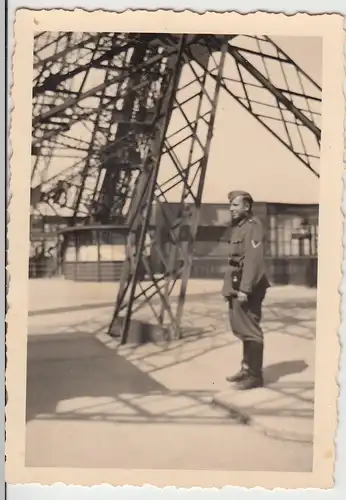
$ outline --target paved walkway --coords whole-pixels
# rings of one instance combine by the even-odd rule
[[[268,396],[268,389],[256,391],[243,402],[252,416],[256,413],[256,425],[244,425],[230,417],[229,407],[212,405],[212,400],[221,396],[235,403],[224,377],[237,369],[240,356],[240,345],[228,330],[226,308],[220,297],[220,282],[209,280],[191,280],[184,317],[185,340],[167,345],[163,343],[120,347],[103,334],[111,316],[117,285],[107,283],[72,283],[62,280],[34,280],[30,282],[30,300],[28,357],[26,462],[28,466],[155,468],[250,470],[310,471],[312,464],[312,444],[315,317],[315,290],[291,287],[271,289],[266,300],[263,324],[266,336],[265,363],[265,377],[268,385],[276,390],[275,398]]]

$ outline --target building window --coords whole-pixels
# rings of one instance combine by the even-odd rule
[[[317,256],[317,243],[318,231],[317,216],[299,216],[290,214],[277,214],[269,216],[269,224],[267,236],[266,255],[273,257],[300,257]]]

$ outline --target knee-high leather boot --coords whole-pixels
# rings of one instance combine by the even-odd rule
[[[249,342],[248,349],[248,353],[249,359],[247,376],[243,378],[237,382],[237,388],[240,390],[247,390],[263,386],[263,375],[262,371],[263,367],[263,352],[264,348],[263,343],[253,342]]]
[[[241,369],[234,375],[232,376],[226,377],[226,380],[231,383],[235,382],[239,382],[246,378],[248,376],[249,362],[249,342],[247,341],[243,343],[243,356],[241,365]]]

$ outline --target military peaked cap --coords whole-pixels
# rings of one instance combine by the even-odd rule
[[[253,203],[253,199],[251,195],[248,192],[240,190],[235,190],[237,191],[232,191],[228,193],[228,199],[230,203],[237,197],[240,196],[247,199],[251,204]]]

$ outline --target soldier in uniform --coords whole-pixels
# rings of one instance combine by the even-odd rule
[[[253,200],[250,194],[244,191],[233,191],[228,194],[231,218],[230,249],[228,266],[224,277],[223,294],[229,305],[229,315],[230,325],[234,335],[242,341],[243,347],[243,357],[240,371],[233,376],[227,377],[227,381],[236,383],[237,389],[246,390],[263,386],[263,377],[262,373],[263,361],[263,333],[260,326],[262,306],[269,284],[266,274],[264,260],[264,251],[263,247],[264,235],[263,227],[259,219],[252,215]]]

